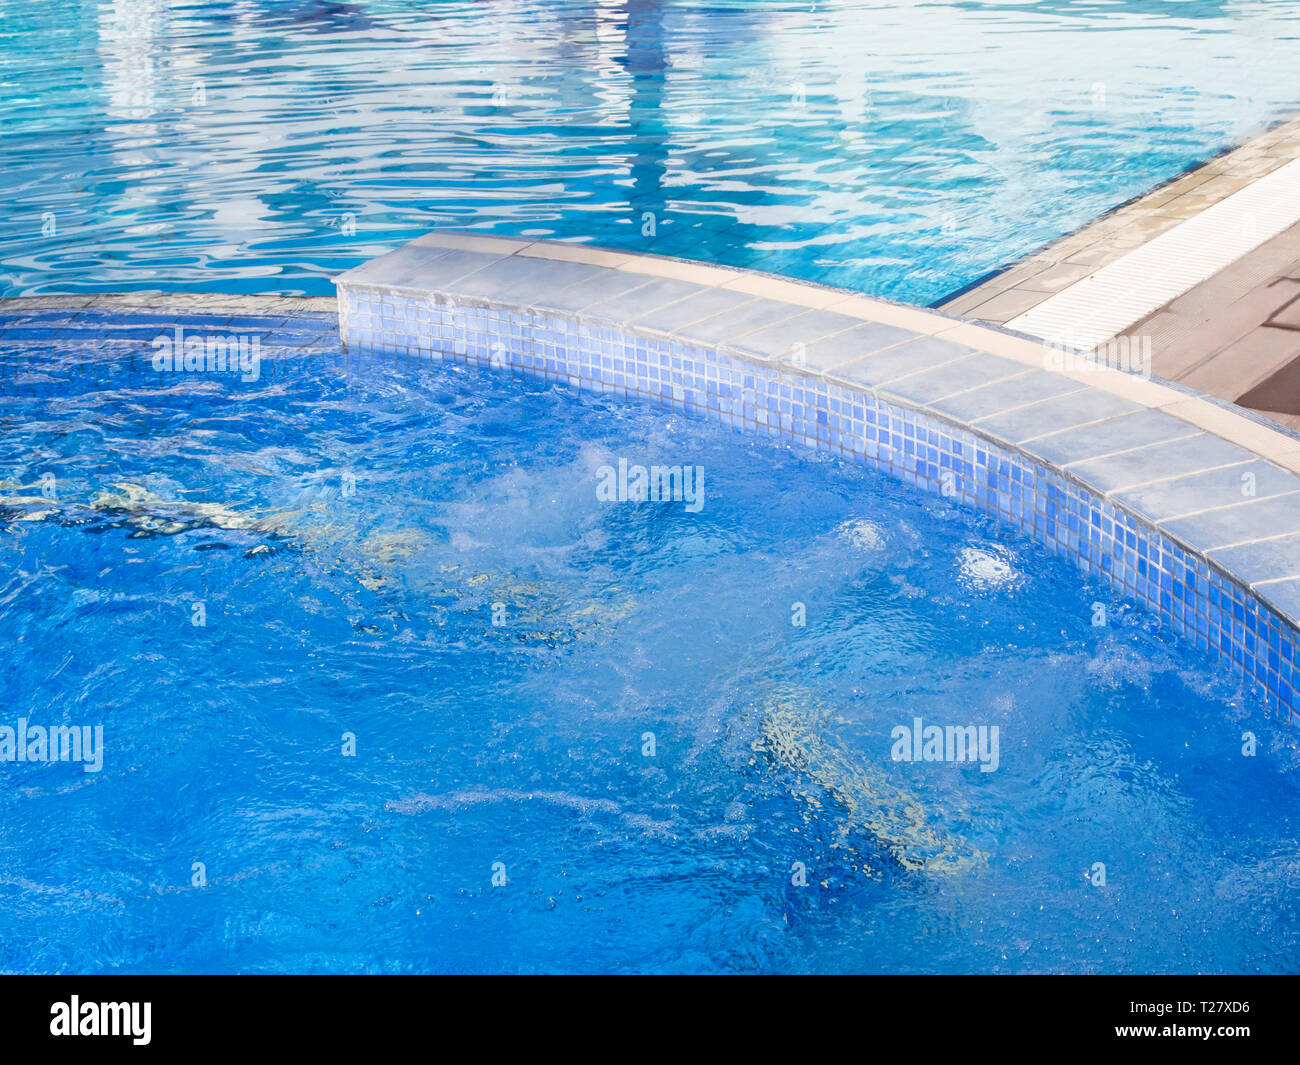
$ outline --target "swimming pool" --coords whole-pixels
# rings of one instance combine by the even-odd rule
[[[1298,964],[1295,743],[1225,676],[1063,561],[944,500],[916,497],[862,468],[644,408],[459,366],[349,362],[326,315],[281,320],[42,312],[8,333],[3,358],[0,640],[6,648],[7,725],[103,727],[100,766],[28,758],[0,774],[0,971],[1285,971]],[[153,340],[176,330],[259,339],[257,354],[218,374],[159,370]],[[637,467],[681,467],[666,500],[637,499]],[[947,728],[975,729],[970,757],[953,761]]]
[[[4,0],[0,11],[0,294],[155,289],[332,294],[328,277],[432,229],[455,228],[576,241],[766,270],[917,303],[933,302],[1296,109],[1297,3],[1164,0],[934,3],[633,0],[629,3],[270,0],[206,3],[123,0],[58,4]]]

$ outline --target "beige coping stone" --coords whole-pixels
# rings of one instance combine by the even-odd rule
[[[584,245],[553,242],[535,242],[515,253],[521,256],[539,258],[616,269],[635,258],[634,254],[615,252],[605,249]]]
[[[935,333],[938,338],[960,343],[1040,369],[1048,369],[1047,362],[1048,347],[1044,342],[1002,333],[975,323],[959,323]]]
[[[724,268],[682,261],[649,254],[632,256],[615,268],[623,272],[641,274],[713,287],[720,286],[737,277],[736,272]]]
[[[860,317],[865,320],[906,329],[924,335],[934,335],[953,323],[955,319],[927,310],[878,301],[864,296],[849,296],[818,309],[830,310],[847,315]]]
[[[1186,397],[1181,400],[1163,407],[1164,412],[1186,421],[1202,429],[1251,451],[1263,458],[1276,462],[1281,457],[1300,453],[1300,442],[1288,435],[1201,398]]]
[[[771,299],[812,309],[821,310],[841,304],[846,298],[845,293],[841,290],[805,284],[759,274],[745,273],[732,273],[730,277],[719,287],[757,297]],[[874,306],[877,301],[870,301]]]
[[[1147,407],[1161,409],[1188,397],[1186,393],[1135,375],[1104,367],[1094,369],[1057,371],[1061,376],[1089,385]]]
[[[530,245],[532,241],[456,232],[439,232],[435,231],[414,239],[408,243],[420,247],[432,247],[453,250],[467,250],[506,255],[512,255],[521,252]]]

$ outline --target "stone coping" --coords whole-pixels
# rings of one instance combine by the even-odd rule
[[[1101,392],[1136,409],[1156,410],[1185,424],[1179,431],[1209,433],[1293,474],[1300,474],[1300,436],[1262,418],[1174,384],[1076,360],[1044,343],[984,324],[952,317],[940,311],[867,297],[851,291],[744,270],[558,242],[517,240],[459,232],[432,233],[335,278],[340,289],[371,287],[417,296],[446,295],[466,304],[501,305],[571,314],[581,319],[616,324],[640,334],[714,346],[773,361],[792,372],[842,377],[851,366],[865,374],[865,360],[893,351],[894,359],[869,364],[879,372],[861,379],[877,388],[920,389],[925,382],[902,383],[924,371],[941,393],[931,401],[970,407],[970,424],[1000,425],[998,415],[1045,413],[1037,388],[1068,389],[1081,398],[1052,408],[1058,431],[1102,420],[1075,421],[1076,407]],[[980,379],[974,355],[992,355],[1015,366],[985,360],[988,378]],[[1025,378],[996,392],[979,391],[1002,377]],[[955,400],[956,392],[975,392],[962,403]],[[901,357],[897,375],[885,376]]]

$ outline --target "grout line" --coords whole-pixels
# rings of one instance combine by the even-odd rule
[[[1105,493],[1107,499],[1117,493],[1169,482],[1206,473],[1215,472],[1240,466],[1249,465],[1258,460],[1252,456],[1251,458],[1182,473],[1117,487]],[[1240,502],[1248,502],[1251,500],[1243,500]]]
[[[978,426],[981,422],[1015,412],[1026,410],[1032,407],[1077,395],[1082,392],[1089,391],[1089,386],[1081,385],[1078,389],[1068,392],[1058,394],[1003,409],[974,419],[969,423],[973,426]],[[1095,424],[1095,422],[1079,424]],[[1103,418],[1095,421],[1107,420]],[[1063,430],[1052,430],[1058,432]],[[1035,372],[1031,370],[1027,372]]]
[[[976,391],[994,384],[1017,380],[1034,372],[1030,369],[1025,369],[1017,372],[956,391],[929,401],[928,405],[943,402]]]
[[[1167,444],[1195,438],[1195,436],[1206,435],[1201,429],[1185,435],[1157,441],[1115,451],[1074,460],[1060,465],[1060,469],[1072,469],[1073,467],[1100,460],[1138,452]]]
[[[1226,510],[1268,500],[1273,500],[1299,494],[1300,490],[1294,489],[1288,491],[1275,493],[1265,496],[1245,499],[1232,503],[1185,512],[1159,519],[1159,524]],[[1250,465],[1249,461],[1239,465]]]

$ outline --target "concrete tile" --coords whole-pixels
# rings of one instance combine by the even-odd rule
[[[512,256],[488,265],[455,282],[455,295],[496,300],[530,306],[543,303],[567,287],[592,278],[604,272],[601,267],[565,262],[550,262],[526,257]]]
[[[1004,332],[981,323],[956,323],[936,333],[937,337],[1023,363],[1026,367],[1044,369],[1047,348],[1043,341]]]
[[[747,294],[716,287],[709,287],[700,290],[681,300],[664,305],[635,320],[635,324],[668,333],[676,333],[694,323],[751,302],[753,298]]]
[[[1070,382],[1081,390],[1060,397],[977,419],[973,424],[1016,444],[1028,439],[1062,431],[1075,427],[1143,410],[1139,405],[1106,392],[1081,386],[1076,382]]]
[[[410,244],[346,272],[339,278],[349,284],[363,284],[444,290],[450,289],[462,278],[504,258],[502,254],[450,249]]]
[[[577,313],[651,284],[654,280],[643,275],[628,274],[613,270],[602,270],[590,278],[556,291],[547,297],[546,306],[556,310]]]
[[[1064,261],[1069,263],[1094,269],[1120,258],[1124,254],[1140,245],[1141,239],[1127,237],[1120,239],[1109,239],[1092,244],[1081,250],[1072,252]]]
[[[913,373],[928,370],[972,354],[974,349],[932,337],[923,337],[866,357],[837,368],[833,376],[857,383],[874,386]]]
[[[1155,444],[1121,453],[1068,464],[1066,469],[1105,492],[1109,492],[1180,475],[1232,464],[1249,462],[1254,456],[1245,450],[1204,433],[1192,437]]]
[[[1195,427],[1232,442],[1264,458],[1286,466],[1285,459],[1300,449],[1300,441],[1270,424],[1247,417],[1236,408],[1225,406],[1200,397],[1188,397],[1162,408],[1165,414],[1185,420]]]
[[[739,340],[745,348],[771,356],[787,355],[797,343],[806,347],[818,341],[850,329],[860,324],[856,318],[823,310],[809,310],[782,321],[739,336]]]
[[[1142,409],[1134,413],[1117,416],[1097,423],[1059,431],[1019,442],[1025,449],[1049,461],[1060,465],[1159,443],[1194,434],[1196,430],[1179,420],[1155,411]]]
[[[1300,577],[1300,535],[1292,535],[1210,552],[1210,557],[1221,564],[1240,579],[1249,584],[1286,578]]]
[[[620,264],[617,268],[623,271],[690,283],[702,286],[723,285],[738,275],[734,270],[651,255],[641,256],[637,255]]]
[[[706,343],[717,344],[725,343],[762,328],[804,313],[806,308],[792,304],[761,298],[756,298],[748,303],[694,323],[680,331],[682,336]]]
[[[1050,292],[1021,289],[1009,289],[993,296],[970,311],[971,316],[984,319],[999,324],[1003,324],[1035,307],[1051,296]]]
[[[1042,370],[1027,370],[1021,365],[1021,374],[956,395],[944,398],[932,404],[935,409],[967,422],[972,422],[996,413],[1042,400],[1077,392],[1081,386],[1076,382]]]
[[[1300,577],[1260,585],[1253,589],[1255,593],[1271,604],[1284,616],[1288,618],[1294,623],[1300,623]]]
[[[527,248],[532,242],[525,239],[499,237],[483,234],[448,231],[434,231],[413,240],[410,244],[421,247],[431,247],[452,250],[463,250],[504,255],[513,255]]]
[[[635,257],[630,254],[584,245],[557,242],[537,241],[518,251],[518,255],[557,261],[564,261],[604,267],[610,269],[617,269]]]
[[[597,304],[591,305],[584,309],[584,314],[614,322],[623,323],[635,320],[662,306],[684,299],[701,291],[703,286],[681,280],[661,278],[646,279],[646,275],[628,274],[647,282]]]
[[[1012,287],[1019,290],[1053,293],[1079,281],[1093,273],[1093,268],[1076,263],[1059,263],[1016,281]]]
[[[882,393],[901,397],[912,402],[928,404],[994,382],[1025,375],[1030,372],[1021,364],[986,353],[976,353],[967,357],[921,373],[908,375],[879,386]]]
[[[1157,409],[1186,399],[1186,392],[1175,389],[1154,380],[1145,379],[1137,375],[1113,370],[1094,370],[1064,371],[1062,375],[1095,388],[1106,391],[1148,408]]]
[[[827,370],[918,338],[918,334],[901,328],[875,323],[861,323],[848,330],[812,343],[807,347],[803,365],[815,370]]]
[[[818,286],[814,286],[767,276],[744,273],[733,273],[732,277],[723,283],[724,287],[753,296],[793,304],[802,308],[823,309],[844,301],[845,296],[839,290]]]
[[[826,305],[826,309],[878,323],[905,329],[924,335],[930,335],[960,324],[951,318],[934,311],[853,296]]]
[[[1202,510],[1239,504],[1254,498],[1265,498],[1300,490],[1300,478],[1268,462],[1257,460],[1244,464],[1196,473],[1120,491],[1114,494],[1114,498],[1149,521],[1158,522]]]
[[[1241,543],[1290,534],[1300,533],[1300,496],[1286,495],[1267,499],[1259,499],[1163,522],[1159,525],[1195,549],[1203,552]]]

